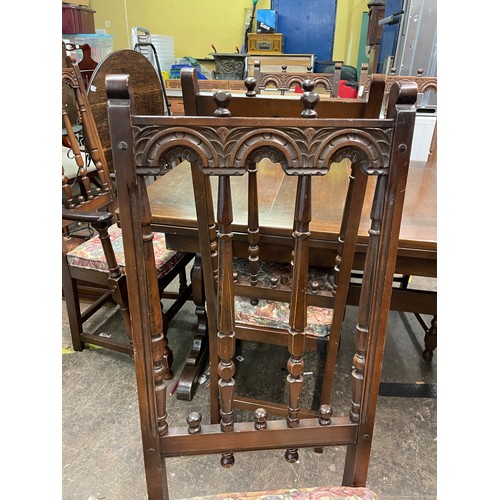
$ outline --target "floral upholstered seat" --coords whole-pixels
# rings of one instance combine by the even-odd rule
[[[290,308],[288,303],[266,298],[259,298],[258,303],[254,306],[249,297],[241,296],[235,296],[235,321],[241,324],[262,326],[287,330],[289,325],[289,314]],[[279,288],[288,290],[291,279],[291,265],[273,262],[260,261],[257,276],[257,287],[270,290],[273,279],[276,284],[275,288]],[[306,334],[318,337],[328,337],[334,311],[330,308],[311,306],[307,307],[307,321]],[[309,282],[316,282],[319,292],[330,294],[333,287],[333,270],[329,268],[310,267]],[[238,283],[245,283],[250,286],[250,274],[249,263],[247,259],[234,259],[234,271],[238,274]]]
[[[378,500],[377,495],[367,488],[361,487],[356,488],[340,486],[341,487],[325,487],[285,490],[267,491],[240,493],[212,495],[213,496],[194,497],[188,500],[238,500],[242,499],[261,500]]]
[[[97,270],[104,272],[108,272],[108,267],[101,243],[98,236],[94,236],[67,254],[67,259],[70,266]],[[184,254],[166,248],[165,235],[160,233],[154,233],[153,245],[156,265],[158,272],[158,278],[165,276],[168,272]],[[125,262],[121,229],[114,223],[109,229],[109,235],[118,264],[125,275]]]

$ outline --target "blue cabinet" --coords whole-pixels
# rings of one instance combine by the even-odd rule
[[[315,54],[317,60],[331,60],[333,49],[337,0],[316,0],[312,2],[293,0],[273,0],[271,8],[277,11],[278,19],[278,32],[284,34],[284,53],[291,54]]]

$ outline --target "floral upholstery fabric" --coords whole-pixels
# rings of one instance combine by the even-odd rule
[[[290,308],[288,303],[282,302],[259,299],[258,304],[254,306],[250,302],[251,298],[235,296],[235,320],[240,324],[263,326],[287,330],[289,325],[289,314]],[[333,316],[333,309],[308,306],[307,311],[307,326],[305,330],[306,334],[319,337],[328,337]]]
[[[249,297],[235,296],[235,321],[241,324],[263,326],[288,330],[290,305],[285,302],[280,302],[261,298],[255,306],[251,304]],[[307,326],[305,330],[306,334],[319,337],[328,337],[333,316],[333,309],[312,306],[307,307]],[[290,265],[278,263],[260,261],[257,275],[258,285],[269,286],[272,278],[278,278],[280,283],[277,287],[289,289],[291,278]],[[321,290],[331,291],[333,287],[333,270],[326,268],[311,268],[309,274],[309,282],[317,281]],[[238,282],[250,282],[250,273],[248,259],[235,259],[233,268],[238,274]]]
[[[82,268],[93,269],[104,272],[108,272],[108,268],[103,250],[102,245],[98,236],[94,236],[70,252],[66,255],[69,265]],[[156,265],[158,272],[158,278],[165,276],[168,272],[182,256],[183,254],[166,248],[165,235],[160,233],[154,233],[153,244]],[[125,273],[125,262],[123,245],[123,241],[121,235],[121,229],[114,223],[109,229],[109,236],[114,250],[118,265],[120,266],[122,272]]]
[[[376,494],[367,488],[360,488],[344,487],[340,487],[310,488],[300,489],[252,492],[242,493],[223,494],[199,497],[193,497],[188,500],[238,500],[242,499],[265,500],[361,500],[377,500],[378,498]]]

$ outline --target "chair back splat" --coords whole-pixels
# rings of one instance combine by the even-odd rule
[[[168,498],[165,457],[220,453],[222,466],[234,465],[236,452],[275,449],[284,449],[286,461],[297,461],[299,448],[347,445],[343,486],[363,487],[366,483],[395,263],[415,116],[416,84],[396,83],[391,90],[387,118],[319,118],[315,110],[320,96],[307,89],[302,97],[303,107],[302,116],[295,118],[231,117],[231,95],[225,91],[214,92],[215,116],[159,117],[133,115],[131,108],[133,93],[127,75],[108,75],[106,82],[112,149],[116,172],[119,206],[127,268],[133,338],[136,351],[136,373],[148,494],[151,499]],[[289,237],[293,240],[292,273],[288,301],[290,305],[288,336],[288,406],[285,418],[267,419],[265,409],[257,409],[249,422],[236,417],[233,404],[235,390],[235,322],[234,243],[238,236],[233,220],[232,183],[246,175],[249,181],[249,220],[246,233],[251,263],[258,260],[259,251],[255,180],[259,173],[259,164],[265,157],[280,165],[285,174],[297,177],[294,218],[290,223]],[[189,413],[185,427],[169,427],[167,423],[166,388],[162,359],[164,354],[158,294],[151,243],[151,215],[146,188],[140,174],[158,168],[165,162],[180,158],[191,164],[199,233],[211,349],[217,347],[219,363],[210,370],[216,373],[220,404],[219,423],[205,423],[198,412]],[[310,292],[308,282],[310,222],[314,216],[311,184],[316,176],[324,176],[345,157],[351,162],[351,187],[331,196],[347,196],[342,225],[351,246],[352,223],[358,224],[367,177],[375,177],[376,186],[372,209],[353,360],[351,405],[341,415],[334,415],[331,404],[324,402],[316,416],[302,417],[299,412],[304,382],[304,361],[306,317]],[[332,289],[331,300],[334,304],[346,286],[338,279]],[[343,307],[333,307],[332,333],[344,312]],[[342,275],[345,254],[339,253],[335,263],[336,275]],[[218,195],[212,202],[212,191]]]

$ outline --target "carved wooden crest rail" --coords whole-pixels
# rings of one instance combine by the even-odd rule
[[[295,86],[301,87],[304,79],[312,80],[317,88],[322,87],[331,97],[338,98],[339,88],[339,83],[341,79],[342,62],[335,62],[334,67],[334,73],[313,73],[311,65],[307,69],[307,73],[288,73],[286,65],[282,65],[282,72],[262,72],[260,62],[256,61],[254,65],[254,77],[257,82],[257,87],[259,91],[264,90],[269,87],[275,87],[281,94],[293,90]],[[361,87],[361,97],[367,96],[369,89],[368,65],[363,63],[361,69],[361,74],[359,79],[359,83]]]
[[[392,284],[415,115],[417,89],[414,83],[396,83],[390,92],[387,119],[329,119],[318,117],[315,108],[321,98],[313,90],[314,84],[304,84],[302,116],[295,118],[231,118],[231,95],[226,90],[214,93],[217,108],[213,117],[193,117],[137,116],[133,114],[132,95],[127,75],[108,75],[106,85],[109,102],[108,109],[125,253],[134,337],[136,372],[147,484],[150,498],[168,498],[164,458],[170,456],[220,453],[222,466],[228,467],[234,464],[233,452],[263,449],[286,449],[285,457],[289,462],[297,461],[299,447],[348,446],[343,485],[365,485],[372,436]],[[287,174],[298,176],[293,225],[290,236],[294,242],[288,342],[290,356],[287,367],[288,406],[286,419],[268,421],[266,412],[258,409],[249,423],[236,421],[233,407],[235,363],[235,337],[231,176],[248,173],[249,191],[257,170],[256,165],[264,156],[279,164]],[[376,175],[376,183],[356,334],[356,349],[353,360],[351,404],[345,415],[334,416],[330,404],[321,405],[316,418],[300,418],[299,413],[304,378],[304,350],[307,298],[309,223],[311,219],[311,178],[328,172],[330,164],[349,157],[354,170],[361,169],[360,177]],[[188,414],[185,427],[169,427],[167,420],[164,355],[165,343],[162,332],[151,242],[151,214],[145,185],[140,174],[156,172],[180,159],[187,159],[191,164],[209,319],[216,318],[215,329],[209,328],[211,346],[216,344],[219,363],[217,367],[220,408],[220,423],[203,423],[201,415],[195,412]],[[358,222],[364,197],[355,195],[346,201],[346,210],[356,210]],[[217,214],[214,218],[209,175],[218,177]],[[249,235],[252,257],[258,254],[257,232]]]

